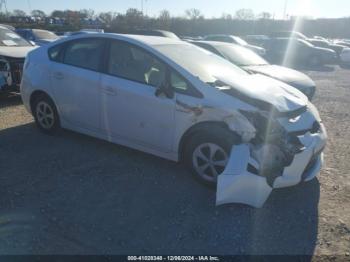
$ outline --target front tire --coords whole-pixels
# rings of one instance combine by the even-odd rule
[[[39,95],[35,100],[32,106],[32,109],[35,121],[37,126],[43,133],[51,135],[55,133],[59,130],[60,126],[59,116],[58,115],[56,107],[53,101],[46,95]]]
[[[228,162],[232,146],[237,142],[237,140],[233,133],[223,128],[217,128],[212,131],[208,131],[195,134],[189,138],[185,153],[184,159],[187,166],[191,171],[191,172],[198,181],[206,185],[212,186],[216,185],[218,176],[223,172]]]

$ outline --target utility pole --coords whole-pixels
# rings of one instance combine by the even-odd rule
[[[7,1],[5,0],[0,0],[0,12],[3,13],[7,14],[8,13],[7,6]]]
[[[288,0],[285,0],[284,10],[283,15],[283,19],[285,19],[286,21],[287,17],[287,12],[288,4]]]

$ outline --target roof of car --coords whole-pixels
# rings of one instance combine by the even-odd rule
[[[90,33],[88,34],[82,34],[71,36],[70,35],[70,39],[75,39],[92,37],[111,38],[115,38],[127,40],[133,40],[144,43],[145,44],[153,46],[157,45],[161,45],[182,44],[190,44],[180,39],[169,38],[157,36],[137,35],[127,34],[105,33]]]
[[[222,42],[216,41],[205,41],[199,40],[201,41],[193,41],[193,43],[201,43],[206,44],[212,46],[230,46],[234,45],[235,46],[239,46],[233,43]]]
[[[177,44],[182,44],[186,43],[186,42],[179,39],[163,37],[159,36],[155,36],[139,35],[133,35],[115,34],[110,34],[113,35],[122,36],[124,37],[133,39],[144,43],[150,45],[158,45]]]

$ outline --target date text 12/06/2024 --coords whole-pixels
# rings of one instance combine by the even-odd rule
[[[220,261],[219,257],[213,256],[128,256],[128,261]]]

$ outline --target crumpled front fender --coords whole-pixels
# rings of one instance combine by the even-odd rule
[[[282,188],[296,185],[303,181],[309,181],[313,178],[318,175],[322,167],[323,161],[323,150],[326,144],[327,135],[324,126],[321,125],[322,132],[315,134],[308,133],[298,138],[305,147],[303,151],[295,155],[291,164],[285,168],[281,174],[276,176],[273,184],[269,184],[266,177],[249,172],[248,166],[250,165],[259,170],[259,163],[253,158],[251,153],[252,147],[248,144],[234,145],[232,148],[229,161],[223,173],[218,177],[216,197],[216,204],[219,205],[230,203],[241,203],[250,205],[257,208],[262,207],[274,188]],[[312,166],[309,166],[311,162]]]

